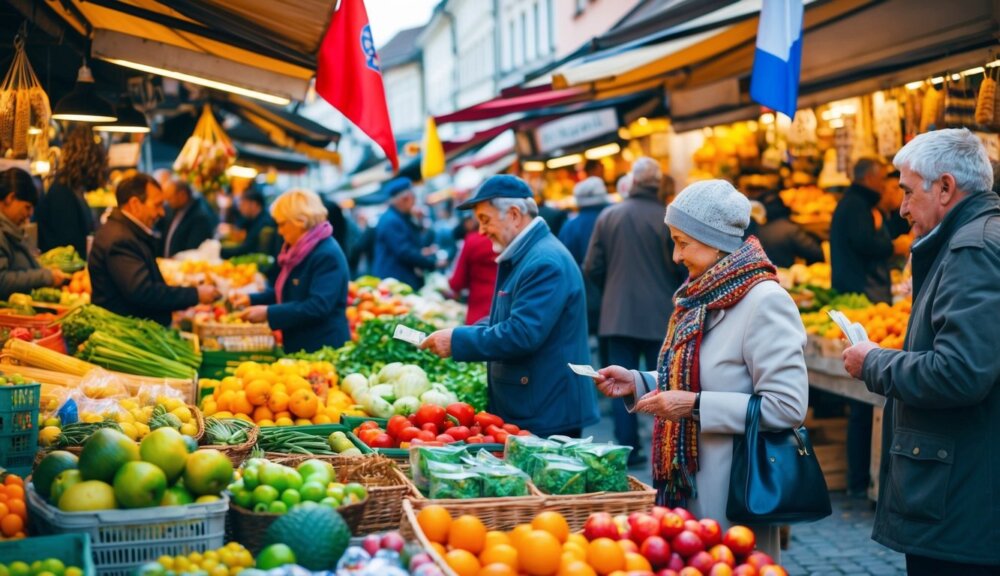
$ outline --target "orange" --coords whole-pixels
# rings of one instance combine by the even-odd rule
[[[312,424],[329,424],[332,422],[330,417],[325,414],[318,414],[312,418]]]
[[[498,563],[507,565],[516,570],[518,566],[518,552],[514,547],[508,544],[497,544],[493,546],[485,548],[479,556],[479,560],[483,566],[487,566],[491,564]]]
[[[471,553],[465,550],[452,550],[446,554],[444,558],[449,567],[459,576],[478,576],[481,567],[477,558]]]
[[[233,390],[225,390],[216,398],[216,406],[218,411],[230,411],[232,408],[232,402],[236,394]],[[218,392],[219,389],[215,390]]]
[[[548,576],[556,574],[560,567],[562,554],[562,548],[557,538],[548,532],[540,530],[532,530],[523,535],[516,542],[516,546],[521,570],[532,576]]]
[[[5,485],[9,486],[14,485],[23,486],[24,482],[22,478],[15,475],[11,474],[5,477]]]
[[[250,403],[256,406],[262,406],[267,404],[271,391],[271,385],[267,380],[257,379],[246,384],[245,388],[246,396]]]
[[[1,519],[11,512],[9,508],[8,504],[5,500],[5,502],[0,502],[0,519]]]
[[[443,558],[447,552],[446,548],[442,544],[435,542],[430,542],[431,547],[437,554]]]
[[[568,522],[560,513],[552,511],[544,511],[539,514],[532,520],[531,525],[535,530],[543,530],[553,535],[562,543],[566,542],[570,532]]]
[[[286,392],[278,390],[272,390],[271,394],[268,400],[267,406],[273,413],[277,414],[287,410],[289,401],[289,397]]]
[[[451,548],[463,549],[477,555],[483,550],[485,543],[485,538],[487,530],[485,526],[478,517],[470,515],[462,515],[452,523],[448,541]]]
[[[311,418],[315,415],[318,407],[318,398],[311,390],[299,389],[292,393],[289,400],[289,408],[292,413],[298,417],[306,419]]]
[[[588,563],[595,569],[598,574],[606,575],[617,570],[624,570],[626,564],[625,557],[625,553],[618,543],[608,538],[599,538],[589,543],[588,551]]]
[[[247,415],[251,414],[253,412],[254,408],[253,404],[247,398],[246,392],[241,390],[242,391],[235,392],[230,405],[230,410],[235,413],[239,413]]]
[[[491,564],[485,565],[478,571],[478,576],[518,576],[518,573],[516,569],[502,563],[495,563]]]
[[[589,545],[589,541],[583,535],[578,533],[574,533],[569,535],[567,539],[567,543],[575,543],[581,546],[585,551]]]
[[[7,504],[9,509],[9,513],[15,514],[19,516],[23,519],[27,519],[26,512],[26,506],[24,500],[10,500]]]
[[[516,549],[520,540],[524,535],[534,530],[533,529],[530,524],[521,524],[516,526],[508,535],[510,541]]]
[[[594,570],[590,565],[583,561],[579,560],[575,560],[563,566],[558,573],[558,576],[597,576]]]
[[[510,538],[506,533],[499,531],[487,531],[485,538],[485,548],[489,548],[501,544],[505,544],[512,545],[512,542]]]
[[[586,560],[587,554],[587,546],[582,546],[576,542],[567,541],[563,546],[563,552],[571,554],[575,558],[581,560]]]
[[[638,553],[630,552],[625,553],[625,571],[652,571],[652,567],[648,560],[645,557]]]
[[[0,532],[7,537],[12,537],[24,530],[24,520],[19,516],[15,514],[8,514],[0,520]]]
[[[267,420],[273,422],[273,413],[269,410],[267,406],[257,406],[254,410],[252,416],[255,421],[259,422]]]
[[[452,519],[449,512],[444,507],[436,505],[432,505],[424,508],[417,513],[417,521],[421,529],[429,540],[434,543],[444,544],[448,542],[448,536],[452,523]]]

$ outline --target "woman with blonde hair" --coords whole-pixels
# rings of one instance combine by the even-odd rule
[[[349,271],[345,255],[339,246],[332,238],[332,226],[327,220],[327,211],[319,197],[313,192],[304,190],[291,190],[281,195],[271,206],[270,210],[284,243],[278,256],[280,270],[273,287],[263,292],[251,295],[233,295],[230,301],[237,307],[249,306],[241,315],[250,322],[267,322],[271,328],[282,332],[285,352],[314,351],[324,346],[341,347],[350,337],[346,312]]]

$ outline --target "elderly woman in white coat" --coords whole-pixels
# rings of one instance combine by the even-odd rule
[[[713,518],[727,527],[726,512],[734,436],[744,434],[747,405],[752,394],[761,396],[761,426],[765,429],[783,429],[801,425],[807,412],[808,382],[803,350],[806,337],[795,303],[776,281],[775,269],[754,237],[742,240],[750,219],[750,202],[727,181],[709,180],[689,185],[667,209],[665,220],[675,245],[673,259],[688,268],[690,278],[675,294],[675,309],[670,321],[656,372],[644,373],[618,366],[603,367],[595,381],[600,391],[608,396],[623,398],[630,410],[655,416],[653,440],[653,472],[660,505],[687,507],[695,516]],[[759,548],[779,560],[778,527],[754,527]]]

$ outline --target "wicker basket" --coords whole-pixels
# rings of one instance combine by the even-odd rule
[[[201,411],[196,407],[191,405],[187,405],[193,416],[197,426],[197,431],[196,435],[192,437],[197,443],[204,436],[205,430],[204,416]],[[78,446],[55,447],[53,450],[64,450],[79,456],[82,450],[82,445]],[[39,450],[36,454],[35,462],[38,463],[51,450]],[[216,446],[203,446],[206,448],[220,448]],[[253,440],[256,441],[256,436]]]
[[[626,492],[603,492],[569,495],[548,495],[539,491],[533,484],[529,484],[530,489],[543,500],[542,510],[557,511],[565,517],[572,531],[580,531],[591,514],[598,512],[605,512],[615,515],[637,512],[648,512],[655,505],[656,490],[633,477],[628,477],[630,491]]]
[[[424,550],[441,570],[445,576],[457,576],[457,575],[434,548],[420,528],[416,516],[416,511],[412,502],[407,499],[402,504],[402,514],[400,522],[400,533],[403,538],[407,540],[411,540],[416,539]],[[487,525],[488,529],[493,527]]]
[[[391,460],[379,455],[372,454],[360,457],[354,457],[345,462],[334,463],[339,482],[359,482],[367,488],[369,502],[365,514],[354,535],[360,535],[395,529],[399,526],[402,509],[402,503],[405,497],[416,492],[416,488],[412,484]]]
[[[247,430],[247,441],[238,445],[202,445],[198,448],[215,449],[225,454],[230,460],[235,468],[238,468],[248,456],[256,444],[259,432],[259,429],[256,425]]]
[[[256,556],[264,546],[266,532],[269,526],[282,515],[281,514],[263,513],[256,513],[231,502],[229,512],[229,528],[233,539],[246,547]],[[366,507],[371,498],[370,497],[360,502],[339,507],[337,511],[343,518],[353,534],[357,534],[358,527],[363,519]]]
[[[509,530],[520,524],[529,523],[543,508],[546,498],[535,494],[527,496],[517,497],[463,499],[427,499],[414,488],[411,494],[407,499],[416,511],[431,505],[438,505],[445,508],[455,517],[467,514],[479,517],[490,530]]]
[[[273,332],[267,324],[229,324],[214,322],[195,322],[194,327],[194,333],[200,338],[202,346],[208,349],[220,349],[230,351],[250,352],[255,351],[272,351],[276,344]]]

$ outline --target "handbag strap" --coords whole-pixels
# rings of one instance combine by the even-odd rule
[[[761,396],[753,393],[750,397],[747,408],[745,428],[746,442],[747,450],[752,454],[756,452],[758,441],[758,435],[760,424],[760,412]],[[808,447],[803,439],[800,435],[797,427],[792,429],[792,434],[798,446],[798,452],[800,456],[805,456],[809,455]]]

